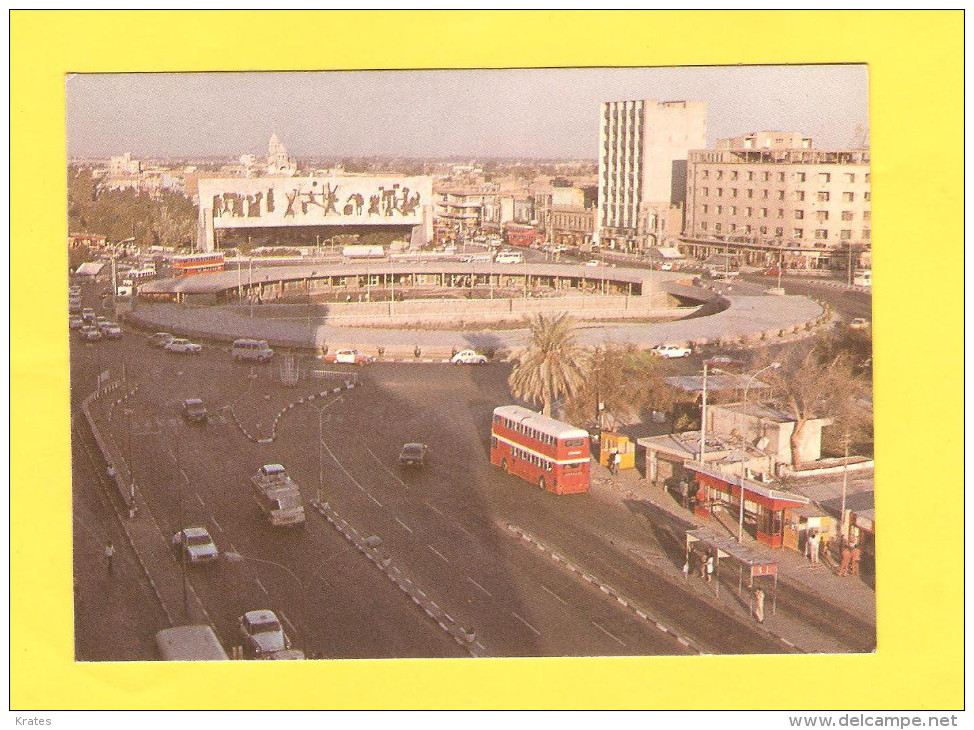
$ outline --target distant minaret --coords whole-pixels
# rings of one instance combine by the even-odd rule
[[[296,170],[296,163],[289,158],[286,148],[280,142],[276,134],[272,134],[268,144],[267,167],[268,173],[274,175],[282,175],[291,176],[295,174]]]

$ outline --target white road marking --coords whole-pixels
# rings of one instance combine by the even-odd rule
[[[429,549],[443,560],[448,563],[450,562],[444,555],[435,549],[435,548],[428,544],[429,545],[427,545]]]
[[[412,529],[398,518],[395,518],[395,521],[398,523],[406,530],[410,533],[414,532],[413,531]]]
[[[607,635],[619,643],[623,646],[627,645],[620,639],[596,622],[592,621],[593,625],[595,626]]]
[[[379,506],[382,507],[382,503],[377,500],[371,493],[367,493],[367,496],[374,502]]]
[[[351,482],[364,493],[367,493],[366,489],[353,477],[335,455],[324,441],[320,443]]]
[[[219,523],[218,523],[216,519],[211,516],[210,518],[211,522],[215,525],[218,530],[218,531],[223,532],[223,530]]]
[[[424,500],[424,504],[433,511],[441,516],[445,516],[444,513],[429,503],[425,501]]]
[[[372,450],[366,447],[366,451],[373,457],[380,466],[384,470],[398,482],[404,487],[406,487],[406,485],[400,477],[389,469],[379,458]]]
[[[520,621],[525,625],[538,636],[541,636],[541,633],[527,621],[516,613],[512,611],[512,615]]]
[[[488,591],[476,581],[468,576],[467,575],[467,580],[469,581],[489,597],[492,597],[492,594]]]
[[[541,586],[543,590],[544,590],[554,597],[563,604],[567,606],[567,601],[546,586],[542,584]]]
[[[296,636],[297,631],[294,625],[290,620],[284,613],[283,611],[278,610],[277,613],[280,617],[290,628],[292,637]]]
[[[200,493],[195,493],[195,495],[197,499],[201,506],[205,507],[206,506],[204,501],[200,495],[198,494]]]
[[[261,582],[259,578],[255,578],[255,581],[260,588],[265,594],[265,595],[269,595],[269,593],[265,587]]]

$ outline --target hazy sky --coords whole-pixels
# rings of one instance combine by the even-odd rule
[[[813,138],[817,148],[851,146],[857,124],[868,127],[868,81],[866,65],[834,66],[759,66],[679,68],[349,72],[151,74],[84,74],[66,78],[67,147],[69,156],[107,156],[130,152],[137,157],[266,155],[268,137],[275,132],[292,156],[469,156],[591,158],[597,157],[599,102],[628,99],[703,100],[708,104],[708,142],[759,130],[795,131]]]

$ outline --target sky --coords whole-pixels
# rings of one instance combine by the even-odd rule
[[[857,125],[868,129],[868,74],[866,65],[806,65],[802,66],[760,66],[562,69],[151,74],[72,74],[65,79],[68,157],[105,157],[130,152],[135,158],[212,156],[235,157],[248,153],[265,156],[270,135],[275,133],[293,157],[349,157],[374,156],[474,158],[478,157],[597,158],[599,102],[634,99],[703,100],[708,103],[708,147],[718,139],[764,130],[793,131],[812,138],[816,149],[852,147]]]

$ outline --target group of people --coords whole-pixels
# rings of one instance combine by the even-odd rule
[[[859,576],[859,566],[861,559],[861,550],[857,542],[854,541],[850,542],[843,542],[841,553],[841,560],[838,572],[838,576],[842,576],[851,575],[855,577]]]
[[[705,553],[693,552],[689,554],[683,568],[684,575],[688,576],[691,570],[691,559],[696,559],[695,572],[709,584],[715,577],[716,565],[716,556],[714,550],[709,550]]]

